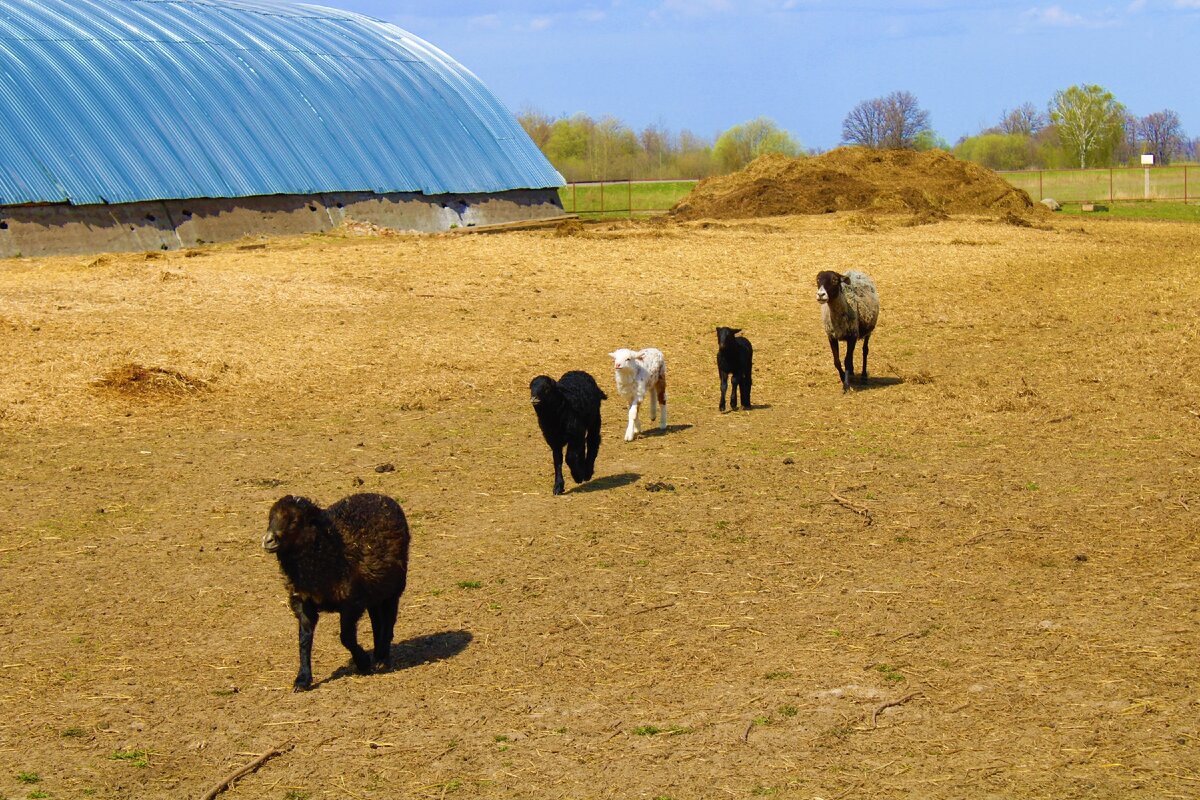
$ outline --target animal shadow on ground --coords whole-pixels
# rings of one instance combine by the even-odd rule
[[[668,425],[665,430],[656,427],[644,429],[639,435],[643,437],[650,437],[659,436],[682,431],[687,430],[693,427],[691,424],[677,424],[673,425]]]
[[[449,659],[456,656],[465,650],[473,639],[473,634],[464,630],[453,630],[419,636],[392,645],[391,656],[391,671],[398,671]],[[334,671],[328,678],[320,683],[330,682],[356,673],[352,663],[348,663]]]
[[[750,406],[741,406],[737,409],[731,409],[719,412],[719,413],[723,414],[740,413],[744,411],[754,411],[769,410],[772,408],[772,404],[763,403],[756,403]]]
[[[899,377],[880,377],[868,376],[868,380],[866,384],[851,382],[851,391],[865,391],[888,387],[902,384],[906,381]]]
[[[618,488],[637,482],[640,478],[640,474],[627,472],[602,477],[574,487],[567,493],[585,493]]]

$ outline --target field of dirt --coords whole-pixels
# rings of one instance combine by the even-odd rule
[[[447,798],[1193,798],[1200,794],[1200,486],[1200,225],[1049,220],[1037,228],[964,218],[920,226],[843,214],[727,222],[616,224],[490,235],[314,237],[248,242],[184,252],[0,261],[0,798],[199,798],[240,767],[281,749],[218,797],[228,800]],[[291,492],[326,504],[355,491],[383,491],[401,500],[413,524],[413,561],[397,628],[393,672],[357,676],[328,615],[316,630],[313,691],[293,694],[297,635],[275,560],[259,547],[271,502]],[[586,368],[613,397],[610,349],[659,346],[668,358],[670,428],[623,443],[623,410],[608,400],[596,479],[553,498],[551,461],[527,398],[531,377]],[[814,299],[817,270],[868,270],[883,298],[866,388],[842,395]],[[714,325],[741,326],[755,348],[754,410],[719,414]]]

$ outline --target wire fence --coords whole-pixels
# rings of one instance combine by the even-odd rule
[[[1089,203],[1131,201],[1200,202],[1200,167],[1193,165],[1173,166],[1094,168],[1090,169],[1003,171],[996,172],[1013,186],[1025,190],[1036,202],[1049,197],[1060,203]],[[664,214],[692,191],[699,180],[627,180],[568,183],[559,190],[564,211],[590,218],[634,217]]]
[[[569,183],[559,191],[564,211],[587,217],[604,218],[614,216],[630,217],[655,215],[667,212],[681,199],[691,192],[699,180],[679,180],[624,180]]]
[[[1186,203],[1200,200],[1200,168],[1188,165],[1181,166],[1125,167],[1061,170],[1000,171],[999,174],[1014,186],[1024,190],[1035,200],[1051,198],[1060,203],[1075,203],[1133,201],[1165,201]]]

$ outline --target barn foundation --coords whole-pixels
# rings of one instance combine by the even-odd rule
[[[261,235],[287,236],[331,230],[350,220],[411,232],[433,232],[514,222],[548,219],[564,215],[557,189],[509,190],[490,194],[425,195],[418,193],[388,193],[349,192],[312,195],[281,195],[225,199],[168,200],[106,205],[47,204],[0,207],[0,257],[40,256],[179,249]]]

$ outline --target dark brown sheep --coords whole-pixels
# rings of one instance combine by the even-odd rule
[[[300,665],[293,690],[304,691],[312,685],[311,654],[313,634],[320,612],[340,612],[342,644],[348,649],[360,674],[372,670],[372,658],[357,643],[357,624],[364,612],[369,614],[373,631],[375,665],[387,669],[390,664],[390,652],[399,599],[405,590],[410,536],[405,514],[397,501],[380,494],[354,494],[324,509],[304,497],[287,496],[277,501],[270,510],[268,531],[261,542],[264,549],[277,555],[289,594],[290,605],[299,623],[299,647]]]

